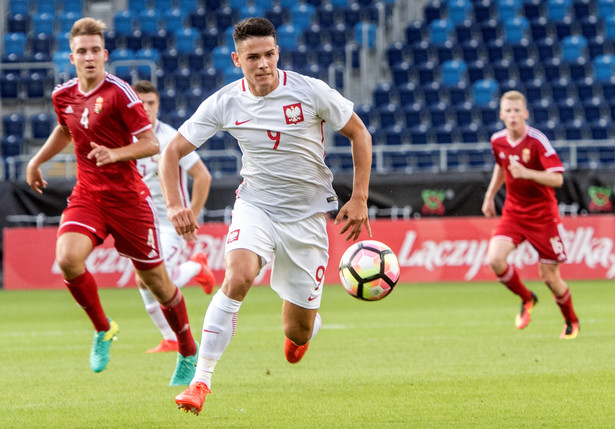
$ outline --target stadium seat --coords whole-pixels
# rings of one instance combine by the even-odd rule
[[[493,73],[493,77],[497,82],[501,82],[515,78],[519,74],[515,65],[510,59],[504,58],[505,59],[495,61],[492,65]]]
[[[581,140],[589,138],[591,134],[590,128],[585,122],[580,119],[574,119],[564,124],[564,131],[566,140]]]
[[[410,104],[414,103],[419,100],[422,95],[418,88],[414,82],[408,82],[396,87],[396,91],[398,95],[399,103],[402,107]]]
[[[16,113],[2,115],[3,135],[12,135],[20,137],[24,137],[25,125],[25,120],[24,116]]]
[[[399,41],[395,42],[388,47],[386,53],[388,66],[391,67],[405,60],[409,53],[409,49],[407,44]],[[307,42],[308,34],[309,30],[304,33],[304,37],[306,40],[306,45],[310,46],[310,43]],[[318,35],[319,45],[320,43],[320,35]],[[320,27],[318,27],[320,32]]]
[[[614,43],[615,39],[615,16],[611,16],[603,18],[604,27],[605,27],[604,31],[604,35],[606,39]]]
[[[462,140],[458,134],[458,129],[449,123],[442,123],[434,127],[434,132],[435,138],[435,142],[439,144],[448,144],[460,142]]]
[[[406,26],[405,31],[406,41],[408,44],[412,44],[416,42],[425,41],[427,37],[427,30],[425,25],[425,21],[421,20],[413,20]]]
[[[30,34],[27,38],[27,43],[30,47],[29,51],[41,53],[47,56],[51,56],[52,47],[54,43],[54,38],[52,35],[45,33],[40,33],[36,34]]]
[[[114,74],[127,82],[131,82],[131,67],[128,65],[121,65],[113,64],[114,62],[119,61],[134,60],[135,58],[134,51],[127,49],[116,49],[109,54],[109,64],[115,67],[114,70],[115,70]]]
[[[114,31],[119,35],[125,36],[131,34],[134,28],[134,24],[133,23],[135,19],[135,15],[128,10],[123,10],[116,12],[113,19],[114,23]]]
[[[27,34],[30,24],[30,16],[26,14],[21,14],[19,13],[15,14],[9,13],[7,17],[7,25],[4,32],[11,33],[20,33]]]
[[[529,108],[530,112],[530,117],[533,123],[542,123],[546,122],[551,119],[554,115],[554,110],[552,102],[548,99],[540,99],[533,103]]]
[[[177,30],[174,34],[176,43],[176,47],[179,53],[186,54],[192,52],[196,49],[199,38],[199,33],[197,29],[193,28],[184,27]]]
[[[571,0],[547,0],[547,12],[548,18],[554,21],[560,21],[564,19],[570,13],[569,10],[571,7]]]
[[[510,19],[514,18],[518,16],[520,11],[521,2],[516,0],[496,0],[496,8],[499,20],[505,22]]]
[[[518,42],[509,44],[509,49],[512,54],[512,60],[516,63],[518,63],[529,58],[537,58],[537,51],[536,47],[532,41],[527,38],[523,38]]]
[[[148,80],[151,80],[160,59],[160,54],[157,49],[149,48],[144,48],[135,52],[135,60],[148,60],[154,63],[152,66],[148,65],[141,65],[137,66],[137,71],[140,77],[142,77]]]
[[[560,123],[567,123],[575,119],[579,116],[577,101],[573,98],[566,98],[566,99],[559,101],[556,106]]]
[[[593,60],[598,56],[607,54],[615,51],[613,48],[613,42],[606,39],[601,35],[597,35],[597,36],[588,40],[589,57]]]
[[[475,40],[478,35],[478,30],[477,26],[474,22],[469,19],[462,20],[464,21],[456,23],[454,30],[455,39],[457,44],[462,44],[471,40]]]
[[[334,23],[335,19],[335,14],[336,10],[332,4],[328,3],[324,3],[315,8],[315,22],[323,28],[327,28],[331,27]]]
[[[451,110],[452,114],[451,116],[458,127],[461,127],[467,124],[471,123],[475,121],[475,109],[473,105],[469,100],[465,102],[460,104],[455,105]]]
[[[524,17],[519,17],[515,16],[510,18],[505,19],[504,24],[504,32],[505,38],[508,43],[519,43],[523,39],[527,37],[529,30],[529,21]],[[507,0],[514,3],[517,0]]]
[[[29,0],[8,0],[8,12],[13,15],[18,14],[27,15],[30,13],[30,9]]]
[[[432,127],[436,127],[440,125],[445,123],[450,122],[448,116],[450,109],[448,105],[444,102],[440,102],[428,106],[427,113],[427,120],[431,123]]]
[[[468,63],[468,77],[469,81],[473,84],[480,80],[486,79],[490,76],[491,70],[488,64],[484,61],[479,59],[479,60]]]
[[[5,159],[12,157],[18,156],[24,153],[24,143],[23,138],[18,136],[12,135],[6,135],[0,140],[0,144],[2,156]]]
[[[536,101],[544,98],[546,91],[550,87],[547,82],[540,78],[536,77],[535,78],[527,81],[523,81],[526,98],[528,102],[528,105],[530,105]]]
[[[550,82],[550,89],[549,93],[550,97],[554,102],[558,102],[562,100],[566,99],[575,95],[572,90],[572,83],[570,79],[566,77],[561,77],[554,81]]]
[[[588,62],[585,56],[583,56],[575,59],[566,63],[566,67],[568,68],[568,72],[570,77],[573,82],[577,82],[582,80],[591,75],[591,63]]]
[[[590,39],[604,33],[604,27],[603,23],[601,19],[594,15],[590,15],[579,19],[580,29],[581,27],[581,33],[586,39]]]
[[[562,60],[558,57],[554,57],[543,62],[544,77],[548,81],[553,81],[565,76],[564,71],[565,67],[562,62]]]
[[[463,81],[468,77],[466,76],[467,70],[467,64],[462,60],[450,60],[442,63],[441,74],[442,80],[445,86],[452,87]]]
[[[41,13],[37,12],[32,15],[31,21],[34,33],[37,34],[44,33],[51,36],[55,33],[55,19],[54,14],[50,13]]]
[[[595,80],[592,76],[588,76],[581,80],[576,83],[577,96],[581,101],[585,101],[594,97],[598,92],[598,85]]]
[[[345,46],[348,42],[351,31],[343,22],[337,22],[334,26],[329,28],[329,33],[330,43],[334,46]]]
[[[521,7],[521,15],[526,17],[527,19],[531,21],[542,16],[547,13],[543,9],[543,0],[523,0]]]
[[[499,120],[499,103],[495,100],[490,100],[487,104],[479,106],[480,107],[476,108],[479,120],[480,123],[484,125],[491,125],[497,123]]]
[[[315,16],[315,10],[314,6],[308,3],[297,3],[292,6],[289,9],[291,21],[300,31],[302,31],[309,27],[312,21]],[[262,11],[259,15],[250,15],[252,16],[261,16],[263,15]]]
[[[498,20],[494,19],[490,19],[480,23],[480,30],[482,41],[486,43],[500,38],[500,24]]]
[[[376,43],[377,36],[378,30],[378,26],[375,24],[367,22],[360,22],[355,25],[353,30],[354,34],[354,39],[360,46],[364,46],[370,48],[375,47]]]
[[[615,55],[601,55],[593,59],[594,76],[597,82],[608,82],[615,73]]]
[[[70,32],[75,21],[76,21],[82,17],[81,13],[79,13],[72,11],[64,11],[59,13],[57,19],[59,26],[58,33],[63,33]]]
[[[403,110],[406,128],[412,128],[417,125],[423,123],[423,114],[425,109],[421,103],[416,102],[408,105],[403,106]]]
[[[489,137],[484,134],[481,129],[477,124],[473,122],[469,122],[461,126],[460,131],[460,136],[461,142],[466,143],[475,143],[487,141]]]
[[[128,10],[132,13],[136,15],[137,14],[143,10],[147,9],[149,5],[149,0],[128,0]]]
[[[175,3],[174,0],[153,0],[153,7],[159,14],[163,14],[164,12],[165,11],[171,9],[174,3]]]
[[[432,60],[435,56],[433,48],[428,41],[420,41],[413,43],[410,47],[410,51],[412,58],[412,63],[417,66],[425,63]]]
[[[244,4],[242,7],[238,8],[238,18],[241,20],[249,17],[256,16],[264,16],[264,9],[254,4]],[[293,24],[298,27],[297,23],[293,21]]]
[[[602,118],[598,120],[589,124],[590,130],[590,135],[591,139],[598,140],[604,140],[611,139],[615,138],[615,125],[610,118]]]
[[[30,118],[32,137],[35,139],[46,139],[50,135],[53,128],[56,122],[53,116],[49,114],[45,113],[40,113],[36,114],[33,114]]]
[[[423,100],[425,106],[430,106],[438,103],[442,101],[442,97],[443,87],[440,81],[432,81],[422,86]]]
[[[580,33],[580,29],[578,21],[574,20],[571,16],[566,16],[561,21],[557,21],[553,23],[555,31],[555,37],[560,40],[572,35]]]
[[[179,8],[173,7],[160,12],[162,13],[163,22],[168,32],[173,33],[185,26],[184,25],[186,16],[186,12]]]
[[[65,81],[77,75],[74,66],[70,62],[70,52],[64,51],[57,51],[52,54],[52,60],[57,68],[59,75],[60,80]]]
[[[447,40],[441,45],[435,47],[436,59],[438,64],[442,64],[447,61],[451,60],[455,57],[458,50],[458,46],[451,40]]]
[[[177,70],[173,72],[171,78],[174,83],[174,86],[178,94],[184,93],[189,90],[192,86],[191,79],[193,75],[193,71],[187,67],[180,66]]]
[[[594,11],[593,9],[595,5],[595,0],[573,0],[572,4],[572,8],[574,13],[574,17],[578,20],[581,20],[590,16]]]
[[[555,34],[555,30],[551,21],[549,21],[546,17],[542,16],[530,21],[530,30],[531,38],[537,43],[549,37],[553,37]]]
[[[495,7],[495,2],[491,0],[475,0],[473,6],[473,11],[474,21],[478,23],[491,19],[496,18],[497,13]]]
[[[491,62],[499,61],[509,57],[508,46],[503,39],[497,39],[487,42],[486,46],[487,52],[487,59]]]
[[[406,61],[402,61],[402,62],[393,66],[391,71],[392,75],[393,82],[395,86],[399,86],[404,84],[412,80],[412,76],[414,73],[414,68],[410,64],[410,62]]]
[[[582,104],[584,113],[583,116],[585,121],[589,123],[595,122],[602,118],[610,117],[610,108],[608,104],[604,100],[599,97],[594,97],[584,101]]]
[[[26,97],[30,100],[40,99],[48,96],[53,87],[53,79],[42,74],[37,72],[32,73],[23,78],[23,82],[25,90]]]
[[[418,80],[421,85],[425,85],[435,80],[437,75],[438,69],[433,61],[429,61],[422,64],[417,67],[417,72]]]
[[[433,140],[432,133],[429,127],[425,124],[419,124],[414,126],[410,130],[410,134],[411,144],[415,145],[426,144],[431,143]]]
[[[568,36],[563,39],[561,43],[562,54],[562,58],[566,61],[571,62],[587,55],[587,40],[584,36],[578,35]]]
[[[394,99],[396,97],[391,95],[394,94],[394,88],[388,83],[381,83],[377,84],[373,91],[373,102],[374,106],[379,106],[391,103]]]
[[[615,16],[615,0],[597,0],[597,13],[599,17],[606,18],[611,16]]]
[[[299,29],[291,24],[286,24],[277,29],[277,33],[278,43],[281,49],[292,49],[296,48],[299,43],[299,37],[302,35]]]
[[[464,21],[469,17],[471,12],[473,8],[471,2],[464,0],[448,0],[448,17],[451,22],[456,25]]]
[[[22,57],[25,55],[26,47],[26,43],[27,39],[25,33],[8,33],[3,36],[4,50],[4,54],[14,54],[18,57]]]
[[[381,128],[386,128],[395,125],[397,122],[397,113],[399,109],[398,105],[393,103],[389,103],[381,106],[375,107],[378,120]]]
[[[465,42],[461,45],[461,55],[462,59],[468,63],[481,59],[485,57],[485,46],[477,40],[472,39]]]
[[[427,24],[429,24],[434,21],[445,18],[446,14],[446,2],[444,5],[440,0],[436,0],[427,3],[423,9],[424,19]]]
[[[359,104],[355,106],[355,112],[367,127],[371,126],[372,120],[373,108],[370,104],[364,103],[363,104]]]
[[[237,20],[236,12],[232,8],[227,6],[223,6],[214,11],[216,22],[217,27],[221,32],[234,24]]]
[[[456,106],[464,103],[469,100],[469,85],[467,80],[463,80],[454,85],[446,88],[448,94],[447,99],[451,106]]]
[[[436,46],[442,45],[449,39],[454,28],[453,24],[450,20],[442,19],[432,21],[429,25],[429,40],[432,44]]]
[[[542,69],[540,65],[537,61],[532,58],[527,58],[517,63],[517,71],[520,81],[525,83],[533,80],[538,76],[542,75]]]
[[[66,12],[73,12],[81,14],[84,10],[84,1],[86,0],[63,0],[62,5],[62,10]]]

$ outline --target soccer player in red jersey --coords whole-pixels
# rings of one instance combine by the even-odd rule
[[[486,217],[496,216],[494,198],[502,185],[506,184],[506,196],[501,219],[491,238],[488,251],[488,261],[498,279],[522,300],[521,309],[516,318],[516,329],[524,329],[530,321],[532,309],[538,301],[536,295],[525,287],[513,266],[508,264],[507,257],[525,239],[539,252],[539,276],[551,290],[565,320],[565,325],[560,338],[571,339],[578,335],[579,321],[573,308],[569,287],[560,275],[559,264],[567,259],[562,238],[564,231],[560,218],[554,188],[562,186],[564,167],[547,137],[540,131],[526,124],[529,115],[525,96],[516,90],[504,93],[500,101],[500,116],[506,128],[490,137],[496,164],[483,202],[482,211]]]
[[[71,50],[70,59],[76,69],[77,77],[57,86],[52,93],[52,99],[59,123],[41,148],[27,164],[27,182],[35,192],[40,193],[47,187],[40,166],[73,142],[77,161],[77,181],[61,218],[56,246],[56,259],[69,291],[94,324],[95,332],[90,357],[90,366],[95,373],[105,369],[109,361],[109,346],[119,330],[117,323],[106,316],[100,301],[95,280],[86,267],[86,259],[96,245],[100,245],[110,233],[114,238],[117,251],[131,260],[140,279],[155,295],[167,320],[178,338],[179,354],[171,385],[189,384],[195,370],[197,347],[191,333],[183,296],[169,278],[161,256],[157,223],[149,192],[136,168],[135,159],[157,154],[159,146],[148,117],[139,98],[129,84],[106,72],[104,68],[108,53],[104,46],[104,23],[91,18],[84,18],[75,22],[71,30],[70,41]]]

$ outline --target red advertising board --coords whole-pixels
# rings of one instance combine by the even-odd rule
[[[398,256],[401,266],[401,282],[484,281],[495,281],[495,277],[486,263],[486,255],[490,233],[498,220],[478,217],[446,218],[403,221],[375,220],[371,222],[373,238],[389,245]],[[46,289],[63,288],[62,278],[54,261],[56,227],[39,228],[12,228],[4,230],[4,289]],[[562,265],[562,273],[565,279],[609,279],[615,277],[615,216],[610,215],[564,218],[567,233],[566,242],[569,261]],[[134,286],[134,273],[130,261],[118,255],[114,248],[112,239],[108,239],[105,243],[94,250],[87,261],[88,268],[96,278],[100,287],[119,287]],[[207,223],[200,228],[197,241],[191,244],[191,251],[206,253],[218,284],[222,282],[224,274],[224,246],[227,226],[221,223]],[[339,283],[337,266],[342,254],[349,244],[339,233],[341,226],[329,222],[330,261],[324,282],[331,284]],[[537,254],[531,246],[524,243],[511,256],[510,260],[520,272],[524,279],[538,279]],[[369,238],[363,233],[361,239]]]

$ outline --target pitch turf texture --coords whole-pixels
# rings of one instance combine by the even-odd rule
[[[325,287],[322,310],[323,326],[303,360],[294,366],[284,361],[279,298],[268,287],[253,287],[241,309],[237,331],[214,376],[213,388],[199,417],[177,410],[172,398],[184,388],[168,386],[176,355],[144,353],[160,339],[143,308],[136,289],[102,289],[100,293],[107,312],[120,324],[119,339],[111,346],[111,362],[105,371],[96,375],[89,369],[88,358],[93,332],[89,321],[66,291],[0,291],[0,427],[5,428],[379,428],[529,428],[612,428],[615,421],[615,311],[615,287],[612,282],[571,282],[573,299],[581,321],[581,333],[575,341],[558,339],[563,323],[558,309],[544,284],[531,283],[540,300],[531,323],[523,332],[513,328],[519,301],[499,283],[422,284],[400,285],[382,302],[364,302],[353,299],[339,286]],[[204,311],[211,297],[193,287],[184,289],[195,338],[199,339]]]

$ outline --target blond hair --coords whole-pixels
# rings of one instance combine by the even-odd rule
[[[500,106],[503,100],[507,100],[516,101],[521,100],[526,108],[527,106],[527,101],[525,96],[520,92],[515,90],[511,90],[504,93],[501,98],[500,102]]]
[[[101,37],[104,49],[104,31],[106,28],[106,24],[100,20],[88,17],[77,20],[73,25],[70,34],[70,42],[72,48],[72,42],[75,37],[87,35],[97,35]]]

